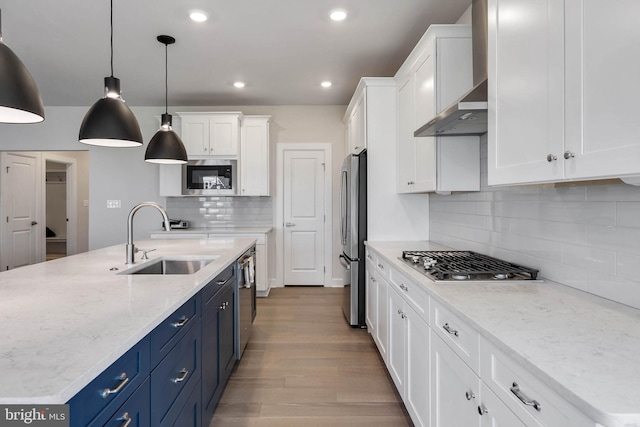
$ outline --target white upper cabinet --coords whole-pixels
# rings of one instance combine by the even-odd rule
[[[240,171],[240,191],[239,195],[246,196],[270,196],[270,177],[269,173],[270,167],[269,123],[272,116],[244,116],[241,131],[241,137],[239,167]]]
[[[636,119],[632,104],[640,95],[638,80],[640,73],[640,59],[631,53],[640,43],[640,36],[634,16],[640,15],[640,2],[633,0],[613,0],[609,2],[587,2],[583,0],[547,0],[543,1],[505,0],[489,0],[489,56],[488,60],[489,88],[488,181],[489,185],[585,180],[640,175],[640,138],[640,122]]]
[[[206,113],[177,113],[181,119],[181,123],[182,139],[186,149],[188,157],[194,159],[212,156],[231,158],[237,157],[238,153],[240,132],[240,125],[242,117],[242,113],[238,112],[208,112]]]
[[[348,108],[346,118],[347,136],[347,140],[349,152],[356,154],[367,148],[366,119],[366,96],[367,88],[363,85],[358,88]]]
[[[402,193],[469,191],[479,191],[480,181],[479,139],[475,136],[451,137],[414,137],[414,132],[464,95],[472,86],[472,70],[471,29],[466,25],[432,25],[425,34],[396,74],[398,110],[397,179],[397,192]]]

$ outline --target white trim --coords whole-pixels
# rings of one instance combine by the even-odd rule
[[[332,214],[333,210],[332,183],[332,144],[328,143],[278,143],[276,147],[277,152],[276,159],[276,178],[275,201],[275,221],[274,228],[276,248],[276,273],[275,282],[273,287],[279,287],[283,286],[284,280],[284,235],[283,231],[284,217],[284,209],[283,205],[284,197],[284,151],[316,151],[320,150],[324,151],[325,159],[325,183],[324,187],[325,197],[325,238],[324,262],[326,269],[324,276],[324,286],[329,286],[333,276],[332,249],[333,249],[333,219]]]
[[[67,210],[67,241],[66,245],[67,255],[73,255],[77,253],[78,242],[77,231],[77,213],[78,209],[77,200],[77,159],[72,157],[68,157],[48,152],[42,152],[42,182],[46,184],[46,161],[50,161],[67,165],[66,166],[67,192],[66,208]],[[42,191],[42,211],[46,216],[46,191]]]

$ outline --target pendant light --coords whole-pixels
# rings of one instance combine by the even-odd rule
[[[2,42],[1,15],[0,10],[0,123],[37,123],[44,120],[44,109],[37,85],[26,67],[12,50]]]
[[[143,141],[139,125],[134,115],[122,99],[120,89],[120,80],[113,76],[113,0],[110,1],[110,17],[111,75],[104,78],[105,86],[105,96],[94,104],[86,114],[82,122],[79,133],[79,142],[91,145],[114,147],[134,147],[141,146]]]
[[[145,155],[145,161],[152,163],[169,164],[183,164],[187,162],[187,154],[183,143],[179,136],[172,130],[172,117],[168,112],[168,45],[176,42],[174,37],[166,35],[159,35],[156,40],[165,45],[165,112],[161,118],[161,127],[152,138],[147,147]]]

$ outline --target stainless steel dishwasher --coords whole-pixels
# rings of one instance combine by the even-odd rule
[[[255,245],[238,258],[237,263],[238,270],[237,291],[237,299],[238,303],[237,312],[237,322],[239,333],[239,337],[236,350],[237,358],[240,359],[249,339],[256,308],[256,289],[255,284],[256,250]]]

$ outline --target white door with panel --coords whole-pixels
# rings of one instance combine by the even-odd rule
[[[2,269],[6,270],[42,261],[38,250],[43,246],[43,237],[42,226],[38,222],[38,208],[39,188],[38,183],[40,172],[38,168],[39,159],[25,154],[2,153],[1,158],[2,175],[0,192],[2,196],[2,215],[6,218],[3,222],[2,245]]]
[[[325,285],[325,159],[323,150],[285,150],[284,155],[283,185],[284,255],[284,285]]]

